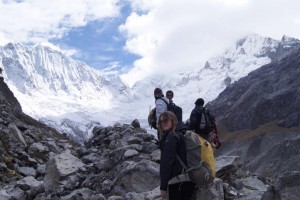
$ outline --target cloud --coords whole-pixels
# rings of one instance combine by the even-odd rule
[[[207,58],[222,52],[240,38],[253,33],[278,39],[285,35],[293,37],[300,38],[300,13],[298,10],[300,3],[298,0],[214,0],[163,0],[159,1],[153,0],[130,0],[133,11],[124,24],[121,25],[119,29],[127,38],[125,49],[142,57],[134,62],[133,69],[126,74],[122,75],[122,79],[131,85],[136,81],[144,78],[149,75],[156,73],[170,73],[181,70],[200,68]]]
[[[22,1],[14,0],[2,0],[0,3],[0,46],[10,41],[14,42],[33,43],[44,42],[54,38],[62,38],[70,29],[84,26],[88,23],[95,20],[102,20],[107,18],[119,16],[119,12],[118,0],[38,0]]]

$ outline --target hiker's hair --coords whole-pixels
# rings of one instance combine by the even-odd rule
[[[165,112],[164,112],[159,116],[158,125],[159,125],[158,128],[159,132],[162,133],[163,133],[163,130],[161,126],[160,125],[160,121],[165,120],[163,119],[167,119],[171,120],[172,124],[172,130],[175,131],[176,127],[176,126],[178,122],[176,115],[173,112],[167,111]]]
[[[174,94],[172,90],[168,90],[166,93],[166,94],[171,93],[173,96]]]
[[[198,98],[195,103],[196,106],[203,106],[204,104],[204,100],[202,98]]]
[[[159,98],[164,96],[163,93],[162,89],[160,88],[155,88],[154,92],[154,96],[155,98]]]

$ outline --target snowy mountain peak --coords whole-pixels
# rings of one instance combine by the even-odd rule
[[[71,113],[82,112],[86,107],[95,108],[99,110],[103,110],[111,108],[117,102],[128,102],[131,97],[129,88],[117,77],[107,77],[100,72],[88,66],[83,62],[72,59],[61,52],[53,49],[48,46],[39,45],[33,46],[29,46],[18,43],[10,43],[0,48],[0,66],[3,70],[3,76],[5,81],[21,103],[22,108],[24,112],[36,118],[47,118],[47,120],[52,117],[65,117]]]

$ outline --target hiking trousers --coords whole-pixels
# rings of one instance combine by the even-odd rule
[[[191,200],[194,191],[195,185],[195,184],[191,182],[184,182],[180,183],[174,184],[168,186],[168,192],[169,200]]]

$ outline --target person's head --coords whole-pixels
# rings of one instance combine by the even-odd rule
[[[204,104],[204,100],[202,98],[198,98],[195,103],[196,106],[203,106]]]
[[[159,88],[155,88],[154,92],[154,96],[155,98],[159,98],[164,96],[163,93],[163,91]]]
[[[178,121],[174,113],[169,111],[165,111],[167,112],[163,112],[159,117],[158,124],[158,128],[161,133],[165,131],[167,131],[171,130],[175,131],[177,123],[178,123]]]
[[[173,91],[169,90],[166,92],[166,98],[170,100],[173,100],[171,99],[175,96],[174,95]]]

